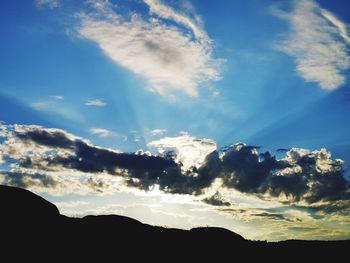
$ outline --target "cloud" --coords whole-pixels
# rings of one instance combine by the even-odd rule
[[[54,9],[59,7],[60,5],[60,0],[36,0],[35,2],[38,8],[39,7],[46,7],[50,9]]]
[[[94,11],[81,14],[81,25],[78,29],[79,35],[96,43],[107,56],[119,65],[142,77],[148,82],[150,90],[164,96],[172,97],[179,92],[191,96],[197,96],[199,87],[206,83],[220,79],[219,68],[222,60],[212,58],[212,44],[206,33],[197,22],[160,2],[149,0],[145,2],[150,9],[150,15],[147,19],[136,13],[129,18],[115,12],[111,4],[107,1],[97,1],[93,2]]]
[[[328,11],[322,8],[313,0],[301,0],[299,1],[293,1],[293,10],[290,12],[285,12],[281,10],[275,10],[275,14],[289,23],[290,27],[289,36],[284,40],[280,42],[277,48],[294,58],[297,66],[297,72],[308,82],[317,82],[322,89],[333,90],[343,85],[346,81],[344,71],[350,68],[350,59],[348,46],[350,42],[346,24],[341,21]]]
[[[4,177],[4,180],[0,183],[7,185],[24,188],[35,186],[46,188],[48,188],[55,187],[57,183],[53,178],[45,174],[38,173],[22,172],[0,171],[0,175]]]
[[[85,105],[90,106],[103,107],[107,105],[107,103],[102,99],[93,99],[89,100],[86,100]]]
[[[90,131],[91,134],[100,136],[101,137],[107,137],[111,135],[111,131],[106,129],[100,128],[91,128]]]
[[[52,98],[56,100],[64,100],[64,96],[60,95],[55,95],[53,96],[49,96]]]
[[[149,7],[151,13],[165,19],[172,20],[180,24],[181,24],[192,31],[195,36],[200,42],[204,42],[204,44],[210,44],[210,40],[206,33],[201,27],[198,23],[198,20],[193,20],[185,15],[180,13],[176,11],[170,7],[164,4],[159,0],[144,0],[144,1]]]
[[[287,218],[282,214],[280,214],[266,213],[265,212],[263,213],[254,214],[254,216],[259,217],[266,217],[271,219],[276,220],[278,221],[283,220],[291,222],[293,221],[288,218]]]
[[[230,202],[224,201],[219,192],[216,192],[214,195],[208,198],[203,199],[204,202],[211,205],[216,206],[230,206],[231,204]]]
[[[73,108],[67,107],[67,105],[62,105],[61,102],[63,100],[55,98],[56,101],[40,101],[34,102],[29,104],[30,107],[38,111],[47,113],[59,115],[65,118],[76,121],[80,121],[84,119],[84,117],[78,112]]]
[[[159,136],[164,134],[167,130],[165,129],[153,129],[155,130],[151,130],[150,133],[151,136]]]
[[[99,192],[103,193],[120,189],[129,189],[136,188],[148,191],[156,187],[162,192],[176,194],[189,194],[206,203],[216,206],[226,206],[231,207],[234,202],[230,195],[241,194],[247,201],[249,196],[253,196],[255,201],[250,201],[257,205],[258,199],[263,200],[264,206],[271,201],[293,206],[305,207],[326,213],[333,213],[341,209],[350,208],[350,184],[344,177],[343,160],[332,159],[330,153],[324,149],[312,151],[298,148],[289,149],[283,158],[277,159],[268,152],[261,153],[258,146],[251,146],[240,143],[217,150],[214,142],[207,139],[198,139],[187,134],[177,137],[166,137],[151,144],[158,147],[169,147],[176,150],[165,151],[153,156],[149,152],[140,150],[135,153],[124,153],[111,149],[99,147],[84,139],[62,130],[32,125],[10,125],[0,124],[3,139],[0,145],[0,158],[4,167],[8,164],[9,170],[1,172],[3,183],[25,187],[34,187],[42,189],[59,189],[63,193],[65,188],[71,191],[81,188],[83,192]]]
[[[223,173],[224,185],[228,187],[232,187],[242,192],[258,194],[266,197],[276,197],[280,200],[289,203],[304,201],[309,204],[321,201],[348,200],[350,196],[349,182],[344,177],[343,161],[338,159],[332,160],[329,152],[324,149],[316,151],[311,151],[297,148],[293,148],[286,153],[286,157],[278,160],[268,152],[259,154],[257,150],[245,145],[237,144],[225,152],[222,157],[221,173]]]
[[[50,102],[34,102],[30,104],[31,107],[37,110],[51,110],[53,106],[52,105]]]
[[[169,149],[173,150],[174,157],[177,162],[182,164],[183,168],[187,170],[192,167],[198,167],[202,165],[207,155],[217,149],[216,143],[209,139],[198,139],[185,133],[180,136],[176,137],[166,137],[159,140],[152,141],[148,143],[148,146],[157,148],[160,153],[165,152],[169,152]]]

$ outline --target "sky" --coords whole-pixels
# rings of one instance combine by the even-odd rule
[[[350,111],[350,17],[348,2],[340,0],[266,0],[223,0],[215,1],[181,0],[13,0],[0,2],[0,183],[29,189],[55,203],[63,214],[80,217],[89,214],[119,214],[129,216],[149,224],[188,229],[198,226],[221,226],[254,240],[316,239],[329,240],[350,239],[350,123],[348,119]]]

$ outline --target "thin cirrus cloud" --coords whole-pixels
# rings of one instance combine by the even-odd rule
[[[158,136],[162,135],[166,132],[168,131],[165,129],[155,129],[153,130],[152,130],[149,132],[151,136]]]
[[[184,15],[159,1],[151,0],[143,1],[150,9],[149,19],[145,19],[135,12],[129,19],[114,11],[112,5],[107,1],[93,1],[93,11],[80,14],[81,24],[78,30],[79,35],[96,43],[107,56],[119,65],[144,78],[148,83],[148,88],[152,91],[166,97],[174,97],[178,92],[191,96],[198,96],[199,85],[220,79],[219,68],[222,60],[212,58],[212,41],[196,20]]]
[[[52,96],[50,97],[54,100],[39,101],[33,102],[29,104],[30,107],[40,112],[47,114],[51,114],[58,115],[65,118],[70,120],[79,121],[79,122],[84,120],[84,116],[83,116],[73,108],[65,106],[60,103],[65,98],[62,96]]]
[[[60,100],[64,100],[64,96],[60,95],[54,95],[49,97],[53,98],[51,99]]]
[[[347,29],[347,25],[330,12],[322,8],[313,0],[302,0],[298,1],[293,1],[293,6],[292,11],[286,12],[276,8],[274,10],[275,15],[289,23],[290,29],[289,35],[277,45],[277,49],[291,56],[295,59],[297,73],[308,82],[317,82],[322,89],[333,90],[343,85],[346,81],[344,71],[350,68],[349,43],[350,45],[349,36]]]
[[[107,103],[102,99],[89,99],[91,100],[86,100],[85,103],[86,106],[88,106],[103,107],[107,105]]]
[[[37,7],[46,7],[50,9],[54,9],[59,7],[60,5],[60,0],[36,0],[35,2]]]

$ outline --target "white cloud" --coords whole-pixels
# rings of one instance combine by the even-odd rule
[[[179,92],[192,96],[198,96],[199,85],[220,78],[219,69],[221,61],[212,58],[212,50],[211,41],[196,21],[175,11],[171,8],[157,1],[145,0],[153,15],[147,21],[137,14],[133,14],[130,20],[114,12],[110,4],[105,1],[98,1],[99,5],[94,4],[95,12],[81,14],[81,27],[77,30],[81,36],[97,43],[104,53],[116,63],[148,81],[149,89],[161,95],[170,97]],[[164,20],[175,22],[172,26]]]
[[[159,136],[164,134],[167,130],[165,129],[153,129],[155,130],[151,130],[150,133],[151,136]]]
[[[166,19],[173,20],[178,23],[183,25],[188,28],[192,30],[193,34],[197,37],[198,40],[202,42],[206,45],[210,43],[211,40],[209,38],[206,33],[197,22],[188,17],[187,16],[175,11],[175,10],[170,7],[165,5],[159,0],[144,0],[145,3],[149,6],[150,10],[150,12],[162,18]]]
[[[317,82],[322,89],[334,90],[344,84],[346,80],[343,71],[350,68],[350,57],[348,53],[349,36],[347,30],[347,25],[341,21],[328,11],[322,8],[313,0],[294,1],[293,10],[289,13],[278,10],[274,13],[281,18],[289,22],[290,26],[290,32],[288,38],[283,41],[278,45],[278,49],[295,58],[297,66],[297,72],[308,82]]]
[[[92,100],[87,100],[85,103],[85,105],[90,106],[102,107],[107,105],[107,103],[102,99],[90,99]]]
[[[321,14],[326,18],[335,26],[338,28],[340,34],[349,45],[350,43],[350,37],[348,31],[348,26],[334,15],[328,11],[324,9],[321,9]]]
[[[64,100],[64,96],[60,95],[53,95],[55,96],[49,96],[53,99],[58,100]]]
[[[58,0],[37,0],[35,1],[37,6],[40,7],[46,7],[50,9],[58,8],[60,5],[60,1]]]
[[[161,153],[168,149],[174,149],[176,156],[175,161],[183,164],[183,169],[187,170],[192,167],[200,167],[204,162],[206,156],[215,150],[216,150],[217,146],[215,142],[209,139],[198,139],[184,132],[181,136],[177,137],[165,137],[159,140],[148,143],[148,147],[156,147],[159,151]]]
[[[111,131],[106,129],[100,128],[91,128],[90,130],[91,134],[100,136],[101,137],[107,137],[111,135]]]

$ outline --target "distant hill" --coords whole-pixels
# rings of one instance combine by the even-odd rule
[[[39,258],[45,253],[49,253],[54,257],[62,257],[69,254],[81,259],[97,258],[127,256],[131,258],[143,258],[146,262],[154,255],[159,262],[165,252],[168,258],[185,259],[194,258],[201,259],[243,256],[247,259],[266,256],[292,258],[305,252],[310,259],[315,255],[322,255],[333,260],[342,254],[346,255],[350,247],[350,241],[286,241],[274,243],[259,241],[249,241],[237,234],[226,229],[213,227],[196,228],[188,230],[165,228],[148,225],[127,217],[114,215],[88,216],[81,218],[71,218],[60,214],[56,206],[42,198],[26,190],[7,186],[0,186],[0,224],[1,231],[0,242],[2,254],[11,253],[15,257]],[[167,262],[166,257],[163,262]]]

